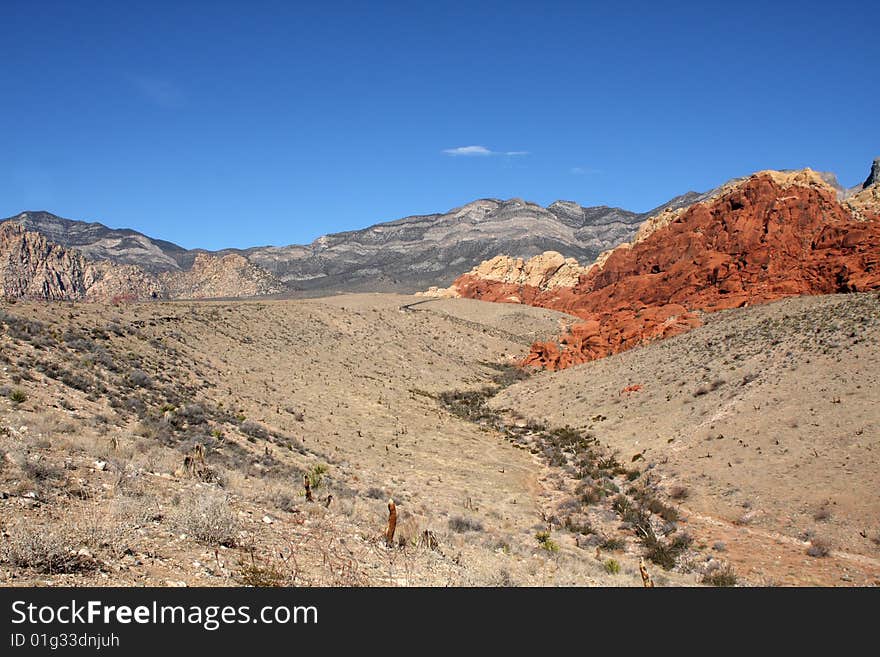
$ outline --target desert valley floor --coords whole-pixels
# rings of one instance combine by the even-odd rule
[[[0,309],[0,585],[642,585],[641,557],[657,586],[726,583],[749,585],[874,585],[880,583],[880,349],[880,298],[876,293],[797,298],[703,316],[704,326],[682,335],[564,371],[525,374],[513,367],[535,340],[553,338],[574,318],[557,312],[517,305],[384,294],[343,295],[311,300],[104,304],[4,303]],[[383,540],[391,496],[400,515],[392,548]],[[316,501],[304,499],[303,477],[309,474]]]

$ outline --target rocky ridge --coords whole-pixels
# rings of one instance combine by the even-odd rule
[[[269,274],[236,255],[216,256],[199,253],[189,271],[151,272],[137,265],[113,263],[105,260],[90,260],[77,249],[67,248],[52,242],[39,233],[27,230],[17,222],[2,222],[0,226],[0,292],[4,297],[61,301],[107,301],[188,298],[192,299],[264,295],[278,292],[282,288]]]
[[[880,287],[880,216],[873,202],[879,189],[873,172],[861,190],[849,195],[822,175],[807,169],[793,172],[763,171],[723,186],[699,202],[657,214],[642,225],[633,241],[607,252],[579,274],[575,283],[569,277],[555,285],[547,285],[560,258],[544,254],[540,260],[511,268],[529,272],[529,278],[493,275],[506,261],[495,259],[460,277],[443,295],[529,304],[567,312],[583,319],[557,341],[534,344],[524,363],[558,369],[581,363],[687,331],[701,323],[700,314],[800,295],[872,290]]]
[[[389,291],[414,292],[429,286],[448,285],[463,271],[502,251],[526,259],[551,249],[587,262],[604,250],[630,239],[646,215],[603,206],[585,207],[570,201],[556,201],[546,208],[520,199],[481,199],[443,213],[407,217],[357,230],[325,235],[307,245],[267,246],[211,252],[200,249],[191,250],[129,230],[113,229],[96,222],[88,223],[63,219],[46,212],[23,212],[3,222],[17,224],[63,247],[77,249],[88,260],[136,266],[155,275],[191,271],[200,255],[237,258],[226,262],[241,270],[244,261],[277,279],[274,288],[298,296],[320,295],[336,291]],[[230,290],[232,296],[251,296],[254,285],[245,285],[239,290]],[[264,275],[253,278],[258,288]]]

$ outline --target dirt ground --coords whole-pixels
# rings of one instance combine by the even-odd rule
[[[880,298],[875,294],[791,298],[772,304],[705,315],[705,326],[681,336],[557,373],[543,373],[503,391],[491,405],[514,408],[524,416],[550,423],[589,427],[627,463],[635,456],[662,479],[663,487],[677,498],[691,532],[709,546],[715,545],[743,576],[761,584],[870,585],[880,582],[880,381]]]
[[[341,585],[641,585],[636,554],[614,554],[621,571],[609,574],[604,563],[610,557],[578,548],[566,530],[551,528],[559,550],[550,549],[534,537],[545,525],[542,506],[548,497],[547,468],[537,457],[442,409],[434,395],[447,390],[484,387],[504,361],[520,356],[534,339],[554,335],[563,316],[555,312],[461,300],[438,301],[406,307],[418,298],[393,295],[346,295],[317,300],[131,304],[120,305],[5,303],[0,406],[0,505],[3,527],[0,579],[4,585],[43,583],[57,585],[118,584],[216,585],[246,583]],[[391,496],[400,514],[393,549],[382,541]],[[695,575],[657,572],[658,583],[695,583]],[[321,480],[311,504],[304,499],[303,476]]]
[[[638,568],[643,551],[631,528],[599,503],[590,519],[602,531],[576,526],[559,509],[578,506],[571,472],[518,443],[501,424],[469,421],[442,405],[442,392],[486,390],[537,339],[553,337],[571,317],[541,309],[468,300],[431,300],[401,295],[361,294],[295,301],[180,302],[118,305],[3,303],[0,342],[0,585],[528,585],[643,585]],[[876,296],[805,298],[707,317],[706,326],[685,336],[560,373],[540,373],[502,389],[488,407],[511,409],[528,436],[539,434],[526,421],[588,429],[641,480],[653,479],[684,516],[664,533],[687,530],[694,542],[669,571],[647,562],[656,585],[697,585],[710,564],[733,563],[740,584],[873,584],[880,578],[878,542],[878,307]],[[383,541],[391,496],[400,512],[393,547]],[[621,466],[605,482],[617,490],[630,473]],[[306,502],[302,480],[308,473],[316,501]]]

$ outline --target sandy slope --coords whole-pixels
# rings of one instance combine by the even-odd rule
[[[465,585],[641,585],[637,569],[640,547],[612,512],[595,508],[606,537],[619,530],[625,549],[595,554],[595,542],[562,527],[558,509],[575,502],[566,474],[493,431],[448,413],[434,396],[443,391],[484,388],[498,372],[491,364],[522,357],[534,340],[555,334],[572,318],[549,310],[468,300],[435,300],[395,295],[350,295],[303,301],[168,303],[121,305],[5,303],[0,348],[0,506],[2,521],[1,583],[218,585],[240,583],[250,563],[287,584]],[[708,316],[706,326],[685,336],[559,373],[541,373],[504,391],[491,403],[557,425],[591,425],[601,441],[619,451],[621,462],[661,476],[666,491],[683,484],[691,494],[681,502],[695,545],[678,572],[650,566],[658,584],[695,584],[706,559],[730,559],[744,583],[865,584],[878,579],[877,437],[878,306],[874,295],[800,299]],[[81,555],[68,574],[10,561],[10,547],[30,555],[46,553],[42,538]],[[218,526],[232,518],[233,546],[197,537],[192,518],[207,517],[203,503],[219,500]],[[387,549],[380,540],[389,495],[397,500],[404,548]],[[209,476],[188,476],[182,465],[197,443],[205,446]],[[798,536],[806,530],[831,541],[832,557],[812,558]],[[304,502],[302,474],[326,465],[316,504]],[[559,553],[542,549],[534,534],[549,527]],[[425,529],[435,534],[438,549],[417,543]],[[611,557],[622,566],[619,575],[606,572],[604,562]],[[825,505],[831,514],[824,521],[813,518]]]
[[[549,496],[546,468],[532,455],[444,411],[430,395],[454,388],[483,387],[497,370],[483,364],[522,355],[533,340],[559,331],[560,313],[464,300],[434,301],[402,309],[419,298],[390,295],[352,295],[305,301],[131,304],[123,306],[16,303],[2,308],[16,328],[1,337],[5,392],[24,391],[26,402],[0,397],[1,498],[6,547],[40,535],[88,555],[86,572],[58,575],[0,560],[0,577],[4,583],[182,583],[204,585],[236,583],[248,562],[283,570],[285,584],[640,584],[636,554],[617,555],[623,572],[610,576],[592,552],[576,548],[569,533],[554,527],[561,552],[543,551],[534,536]],[[197,540],[183,518],[191,505],[219,496],[237,523],[234,548]],[[385,525],[387,500],[392,494],[400,511],[398,537],[410,540],[408,548],[388,550],[377,539]],[[318,500],[334,495],[329,508],[302,500],[302,473],[320,464],[328,466]],[[219,484],[185,475],[182,461],[196,443],[205,444],[207,462]],[[425,529],[435,533],[440,549],[411,546]],[[693,583],[695,575],[657,574],[660,582]],[[477,523],[477,531],[456,531],[449,522],[459,517]],[[70,517],[91,532],[66,537]],[[30,334],[21,327],[29,319],[43,323]],[[151,382],[139,388],[135,370],[147,375]]]
[[[722,540],[738,571],[764,582],[835,584],[849,582],[874,583],[880,576],[880,500],[876,495],[880,473],[880,301],[876,294],[795,298],[762,306],[705,315],[705,326],[684,335],[561,372],[541,374],[503,391],[492,404],[516,409],[525,416],[557,424],[592,427],[599,439],[619,452],[626,463],[638,454],[664,479],[667,489],[684,486],[689,494],[681,503],[689,514],[691,530],[709,544]],[[805,554],[812,536],[831,543],[832,558],[811,558]],[[621,392],[632,385],[639,390]]]

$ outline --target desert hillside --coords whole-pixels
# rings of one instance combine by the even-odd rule
[[[558,331],[565,317],[555,312],[462,300],[424,303],[413,297],[357,295],[318,301],[125,304],[121,305],[17,303],[2,306],[2,397],[0,401],[0,505],[3,519],[0,572],[4,584],[341,584],[345,585],[640,584],[636,552],[602,554],[576,547],[573,533],[552,524],[553,540],[546,549],[535,537],[552,513],[552,486],[542,461],[487,429],[448,412],[437,398],[445,391],[483,388],[505,374],[503,364],[521,355],[532,341]],[[388,497],[394,498],[400,518],[392,549],[380,538],[386,527]],[[697,574],[657,573],[660,583],[697,582]],[[309,474],[315,502],[304,499],[303,475]],[[622,570],[610,575],[603,562],[612,557]]]
[[[720,314],[692,334],[569,371],[536,375],[511,367],[534,342],[565,330],[576,318],[549,310],[460,299],[441,300],[389,295],[352,295],[309,301],[120,304],[3,304],[0,388],[0,507],[3,511],[0,574],[4,585],[152,584],[157,585],[313,584],[370,585],[641,585],[640,558],[657,584],[870,583],[879,577],[872,482],[876,481],[876,369],[877,301],[869,296],[813,298]],[[384,540],[390,496],[394,498],[399,519],[392,547]],[[746,558],[774,540],[781,562]],[[798,486],[792,472],[809,472],[827,488]],[[830,556],[808,557],[811,541],[828,541]],[[714,361],[705,340],[729,343]],[[305,499],[305,475],[310,477],[313,501]],[[801,399],[816,415],[797,411]]]
[[[628,463],[634,460],[650,470],[688,518],[688,529],[719,549],[743,572],[762,573],[767,582],[812,584],[875,583],[880,563],[880,503],[876,494],[880,459],[880,296],[869,294],[793,298],[766,305],[705,315],[705,324],[689,333],[559,372],[546,372],[505,389],[490,405],[515,409],[531,421],[589,429]],[[811,558],[809,550],[819,555],[829,549],[831,557]]]

